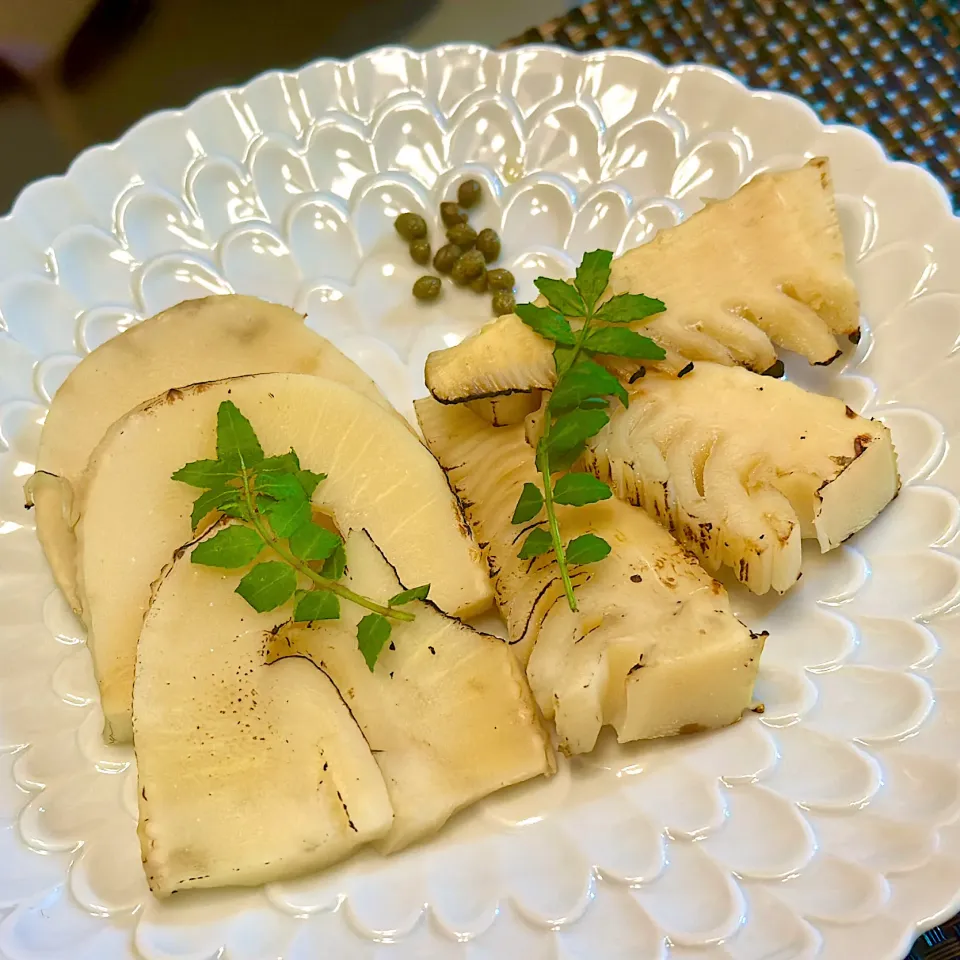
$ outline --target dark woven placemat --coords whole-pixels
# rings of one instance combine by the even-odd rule
[[[960,0],[852,0],[830,3],[791,0],[595,0],[504,44],[552,42],[579,51],[618,46],[645,51],[665,63],[696,62],[718,66],[733,72],[751,86],[778,89],[801,96],[825,121],[851,123],[871,131],[892,157],[922,164],[943,182],[960,211]],[[960,960],[960,916],[920,937],[906,960]]]
[[[925,165],[947,188],[960,211],[960,0],[851,0],[830,3],[792,0],[594,0],[507,43],[553,42],[579,51],[618,46],[641,50],[666,63],[690,61],[724,67],[752,86],[777,89],[800,95],[825,121],[851,123],[869,130],[884,146],[890,156]]]

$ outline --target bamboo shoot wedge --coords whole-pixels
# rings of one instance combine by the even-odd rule
[[[414,404],[423,434],[459,497],[494,577],[496,598],[507,625],[509,642],[526,669],[531,688],[545,717],[555,720],[561,751],[570,754],[590,752],[603,725],[613,725],[621,742],[716,728],[735,722],[750,704],[764,638],[753,634],[732,615],[724,587],[710,578],[667,532],[643,512],[615,499],[576,508],[557,506],[557,515],[567,538],[590,532],[603,536],[612,546],[611,553],[599,563],[573,569],[579,612],[569,610],[552,553],[530,560],[517,559],[520,542],[530,529],[510,522],[522,487],[539,476],[522,425],[491,427],[462,405],[445,406],[428,397]]]
[[[109,739],[124,741],[130,738],[130,703],[137,638],[150,595],[150,585],[174,550],[192,536],[191,510],[197,489],[172,480],[171,475],[188,463],[217,456],[217,412],[221,402],[231,400],[250,421],[268,456],[296,450],[303,468],[327,476],[313,494],[313,507],[331,515],[340,530],[366,528],[407,583],[431,585],[431,598],[450,614],[469,616],[490,606],[493,594],[478,550],[470,539],[458,505],[436,463],[404,420],[344,385],[313,376],[277,373],[236,378],[174,390],[132,411],[112,427],[94,453],[82,485],[85,491],[78,530],[79,586]]]
[[[713,201],[684,222],[614,260],[606,297],[626,293],[643,294],[663,300],[667,310],[643,324],[642,332],[660,344],[668,353],[661,366],[676,373],[689,360],[744,366],[761,373],[776,363],[775,346],[800,353],[812,363],[827,364],[840,354],[837,337],[856,337],[860,328],[857,291],[848,276],[827,159],[818,157],[796,171],[758,175],[729,199]],[[443,403],[454,403],[551,387],[556,377],[550,345],[512,314],[492,322],[456,346],[429,354],[424,371],[429,393]]]
[[[428,602],[415,602],[404,607],[417,617],[412,623],[394,624],[388,648],[382,651],[373,670],[369,669],[356,643],[356,626],[365,610],[344,604],[340,620],[285,625],[273,639],[268,656],[307,656],[336,684],[365,737],[384,776],[394,813],[392,829],[376,846],[389,853],[435,831],[459,809],[499,789],[555,770],[555,759],[522,670],[503,640],[483,633],[446,616]],[[357,593],[385,600],[402,590],[396,574],[364,531],[352,531],[346,538],[348,575],[345,584]]]
[[[753,593],[785,592],[800,576],[800,538],[816,538],[823,553],[835,547],[871,521],[899,491],[896,455],[888,428],[879,421],[862,418],[836,398],[809,393],[792,383],[717,364],[699,363],[682,379],[651,374],[630,387],[630,407],[613,406],[610,421],[589,443],[584,459],[587,468],[609,483],[617,496],[640,506],[666,526],[712,573],[727,565]]]
[[[74,532],[79,502],[77,485],[93,451],[111,424],[132,409],[171,387],[260,372],[307,373],[342,382],[385,408],[392,410],[371,379],[332,344],[306,327],[303,316],[288,308],[246,296],[228,295],[185,301],[130,328],[93,350],[73,369],[54,396],[42,429],[36,471],[26,486],[27,501],[36,507],[37,532],[57,582],[75,612],[81,612],[76,586],[76,545]]]
[[[159,584],[140,636],[134,704],[142,857],[150,888],[160,898],[190,888],[259,884],[315,869],[345,857],[361,845],[386,834],[392,823],[392,811],[383,777],[367,744],[332,682],[306,659],[285,659],[268,666],[264,657],[265,636],[292,613],[292,607],[257,614],[235,591],[238,573],[190,563],[194,544],[187,545],[168,568]]]

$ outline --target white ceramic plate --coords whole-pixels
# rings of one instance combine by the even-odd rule
[[[423,54],[397,48],[259,78],[240,90],[212,92],[186,110],[149,117],[116,144],[82,154],[66,176],[30,185],[0,228],[0,734],[0,954],[11,960],[398,958],[764,960],[900,958],[919,929],[947,915],[960,897],[960,642],[958,545],[958,361],[952,352],[960,334],[960,227],[940,186],[919,168],[890,162],[867,133],[822,125],[804,104],[783,95],[748,91],[728,75],[699,66],[670,68],[624,51],[577,57],[549,47],[500,53],[452,45]],[[831,157],[851,269],[859,283],[869,334],[845,360],[824,371],[793,364],[790,375],[890,424],[906,484],[900,497],[867,532],[825,557],[806,553],[803,583],[779,602],[733,594],[741,616],[771,632],[758,683],[767,711],[719,734],[621,748],[605,738],[594,754],[563,765],[553,781],[523,786],[479,804],[424,846],[386,860],[371,855],[299,882],[156,901],[146,891],[135,834],[135,771],[130,749],[103,746],[96,690],[81,630],[54,589],[21,499],[48,399],[79,356],[132,323],[184,298],[233,289],[292,304],[371,373],[401,410],[423,391],[422,363],[427,351],[454,342],[486,317],[487,299],[449,291],[438,305],[415,307],[408,291],[418,273],[391,229],[396,213],[411,208],[430,217],[466,170],[488,185],[477,222],[498,227],[524,297],[538,274],[566,275],[587,248],[629,248],[698,207],[703,197],[725,197],[760,169],[797,165],[818,153]]]

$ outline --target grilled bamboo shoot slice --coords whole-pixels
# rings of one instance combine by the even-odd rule
[[[403,607],[417,617],[412,623],[393,623],[389,648],[384,649],[371,673],[356,644],[356,625],[366,611],[350,604],[341,605],[341,620],[284,626],[271,644],[275,655],[304,655],[316,662],[336,685],[365,736],[383,773],[395,815],[391,831],[377,844],[383,852],[391,852],[438,830],[455,811],[505,786],[555,771],[554,757],[524,675],[505,642],[448,617],[430,604],[416,602]],[[348,577],[345,584],[358,593],[385,601],[402,589],[395,573],[365,532],[355,531],[347,536]]]
[[[386,834],[392,824],[392,810],[380,769],[331,680],[305,659],[286,659],[268,666],[264,658],[264,636],[292,613],[289,607],[258,614],[235,591],[238,573],[191,564],[189,544],[165,573],[145,621],[139,645],[134,709],[140,814],[139,833],[145,870],[151,890],[160,897],[191,888],[258,884],[315,869],[345,857],[361,845]]]
[[[789,382],[715,364],[700,363],[682,379],[651,374],[631,387],[630,408],[613,407],[609,424],[591,442],[584,460],[588,469],[611,484],[618,496],[642,507],[661,522],[713,572],[726,565],[756,594],[787,590],[800,576],[800,538],[816,538],[823,552],[830,550],[870,522],[899,491],[897,462],[889,431],[881,422],[862,418],[835,398],[810,393]]]
[[[643,325],[642,330],[668,351],[661,368],[676,372],[689,360],[741,365],[762,373],[777,360],[774,345],[800,353],[812,363],[828,363],[839,355],[837,336],[856,336],[860,325],[857,293],[847,273],[827,161],[819,157],[796,171],[759,175],[727,200],[711,202],[693,217],[614,260],[608,294],[641,293],[661,299],[668,309]],[[438,401],[450,403],[551,387],[555,376],[550,344],[525,326],[514,314],[489,323],[461,344],[429,355],[425,371],[426,386]]]
[[[300,374],[263,374],[192,386],[173,391],[136,409],[113,426],[95,452],[83,484],[85,492],[78,531],[80,590],[109,739],[123,741],[130,739],[130,699],[138,631],[150,596],[150,585],[175,548],[191,536],[190,508],[198,490],[171,480],[171,474],[186,463],[215,456],[217,411],[222,400],[231,399],[251,422],[268,455],[295,449],[304,468],[329,475],[314,494],[314,505],[332,515],[340,529],[366,527],[408,583],[432,583],[432,596],[441,608],[456,615],[471,615],[488,607],[492,599],[488,577],[441,471],[405,421],[340,383]]]
[[[445,406],[428,397],[415,404],[422,432],[461,500],[494,577],[496,597],[507,624],[509,641],[526,669],[534,695],[546,718],[555,720],[561,751],[571,754],[591,751],[602,726],[613,725],[621,742],[719,727],[735,722],[749,705],[763,643],[732,615],[724,587],[710,578],[670,535],[644,513],[616,499],[578,508],[558,507],[558,515],[566,539],[594,531],[612,544],[611,554],[599,563],[573,569],[579,612],[569,610],[552,553],[531,561],[516,558],[527,527],[512,525],[511,516],[524,483],[538,481],[532,453],[521,425],[493,428],[461,405]]]

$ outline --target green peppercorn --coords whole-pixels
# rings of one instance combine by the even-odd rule
[[[426,275],[417,279],[413,285],[412,291],[415,298],[422,301],[429,301],[436,300],[439,296],[441,292],[441,280],[435,276]]]
[[[469,285],[472,290],[477,293],[482,294],[486,292],[488,288],[488,278],[487,273],[484,269],[474,280],[470,281]]]
[[[448,230],[446,234],[451,243],[455,244],[463,250],[469,250],[475,245],[478,236],[476,231],[466,223],[455,225]]]
[[[492,306],[494,315],[499,317],[513,312],[516,306],[516,301],[512,292],[503,290],[497,290],[492,297]]]
[[[408,212],[399,215],[396,219],[394,225],[397,232],[403,239],[410,241],[426,237],[427,233],[427,226],[423,217],[418,214]]]
[[[462,251],[457,245],[451,243],[443,246],[438,250],[434,257],[433,264],[435,269],[442,274],[449,274],[455,264],[460,258]]]
[[[516,281],[513,274],[508,270],[501,268],[497,268],[487,272],[489,287],[493,290],[513,290]]]
[[[466,223],[468,219],[468,215],[460,209],[457,203],[453,202],[442,202],[440,205],[440,213],[441,219],[445,226],[450,227],[460,224]]]
[[[476,238],[476,245],[478,250],[480,250],[487,263],[492,262],[499,257],[501,250],[501,242],[497,232],[490,228],[484,228]]]
[[[465,286],[478,277],[484,272],[485,268],[482,254],[475,250],[471,250],[464,253],[453,266],[451,273],[454,282],[461,286]]]
[[[431,247],[429,241],[425,238],[419,238],[410,242],[409,247],[410,254],[415,263],[421,265],[425,265],[430,261],[431,253]]]
[[[474,179],[469,179],[464,181],[459,185],[457,195],[458,201],[460,206],[466,208],[471,208],[479,202],[482,196],[482,189],[480,183]]]

